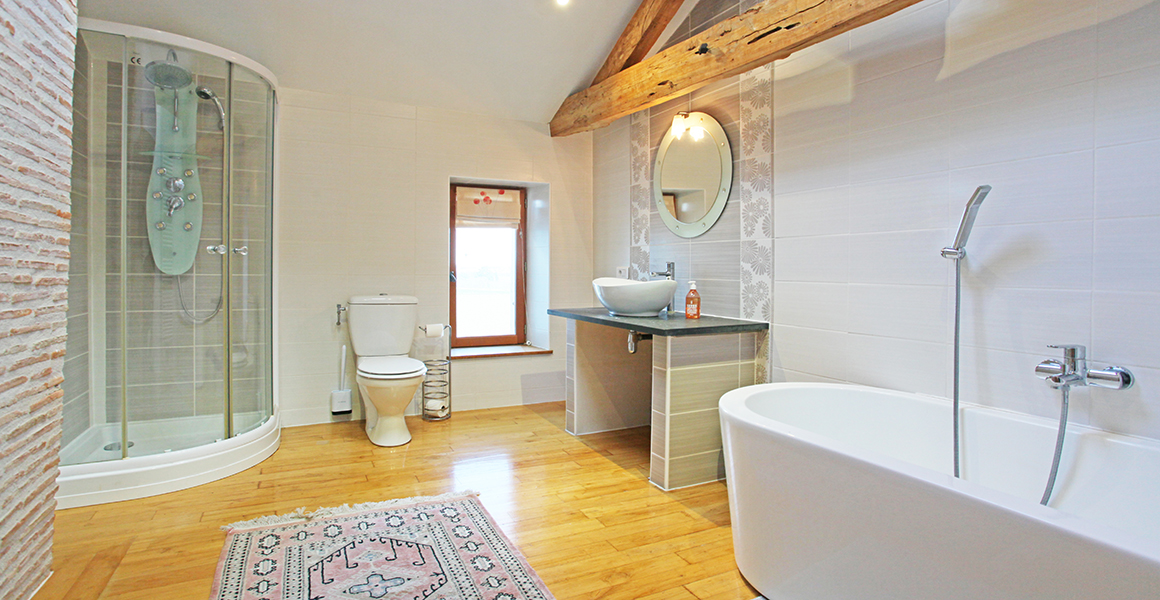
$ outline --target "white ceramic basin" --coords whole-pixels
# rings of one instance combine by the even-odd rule
[[[613,316],[656,317],[671,301],[678,282],[671,280],[635,281],[626,279],[605,277],[593,280],[593,286],[598,299]]]

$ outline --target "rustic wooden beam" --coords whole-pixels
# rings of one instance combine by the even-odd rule
[[[640,4],[592,82],[595,85],[628,67],[636,64],[643,60],[683,4],[683,0],[642,0]]]
[[[713,82],[742,73],[891,14],[916,3],[921,0],[767,0],[742,14],[723,22],[680,44],[673,46],[590,87],[567,98],[550,122],[552,136],[565,136],[602,127],[621,117],[691,92]]]

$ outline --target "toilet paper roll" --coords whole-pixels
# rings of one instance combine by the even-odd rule
[[[435,338],[442,337],[444,330],[444,325],[440,323],[432,323],[424,326],[425,328],[426,337],[431,338]]]

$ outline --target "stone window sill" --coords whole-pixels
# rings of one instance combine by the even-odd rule
[[[450,358],[453,360],[495,357],[507,357],[531,355],[548,355],[553,354],[551,350],[528,345],[504,345],[500,346],[493,346],[452,348]]]

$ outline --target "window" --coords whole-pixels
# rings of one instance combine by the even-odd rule
[[[450,286],[450,305],[453,347],[469,347],[523,344],[526,340],[525,317],[525,260],[526,190],[522,188],[491,187],[451,185]]]

